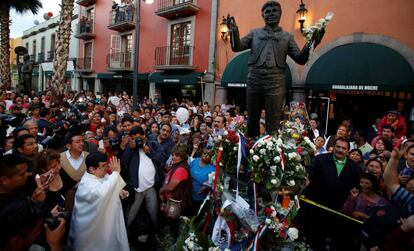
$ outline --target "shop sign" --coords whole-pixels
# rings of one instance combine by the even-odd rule
[[[228,83],[227,86],[230,87],[245,87],[248,85],[244,83]]]
[[[349,85],[333,84],[331,88],[333,89],[331,90],[353,90],[370,91],[378,91],[378,86],[376,85]]]
[[[164,79],[163,82],[166,83],[178,83],[181,81],[178,79]]]

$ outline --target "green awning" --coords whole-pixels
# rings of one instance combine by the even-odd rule
[[[323,55],[312,65],[307,76],[304,88],[322,90],[349,90],[372,91],[408,91],[414,89],[414,72],[410,65],[399,53],[392,49],[383,45],[368,43],[354,43],[341,46],[333,49]]]
[[[98,79],[133,79],[133,73],[125,74],[120,74],[108,72],[104,73],[98,73],[97,76]],[[138,80],[144,81],[148,80],[148,73],[138,73]]]
[[[238,55],[231,60],[227,65],[224,71],[221,81],[221,86],[226,87],[246,87],[247,82],[248,68],[248,59],[250,51],[248,50]],[[285,80],[287,88],[290,88],[292,80],[291,73],[289,68],[287,64],[286,65]]]
[[[156,72],[149,75],[149,82],[155,83],[158,84],[170,84],[191,85],[195,85],[199,83],[199,77],[200,77],[202,73],[200,72],[178,73],[177,73]]]
[[[53,71],[43,71],[43,74],[47,77],[52,77],[53,75]],[[72,71],[66,71],[65,76],[66,78],[70,78],[72,75]]]

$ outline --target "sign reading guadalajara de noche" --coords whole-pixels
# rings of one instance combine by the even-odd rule
[[[356,90],[373,91],[378,91],[378,86],[376,85],[356,85],[338,84],[332,84],[331,88],[333,89],[331,90]]]

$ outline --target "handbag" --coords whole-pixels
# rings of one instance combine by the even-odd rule
[[[182,201],[171,199],[173,198],[169,198],[166,203],[166,204],[163,209],[165,216],[172,219],[177,219],[181,216],[182,204],[181,206]]]

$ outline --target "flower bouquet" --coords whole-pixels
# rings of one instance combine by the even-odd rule
[[[301,162],[302,160],[301,156],[297,151],[297,146],[295,138],[282,139],[285,134],[281,133],[278,138],[270,136],[263,138],[257,142],[250,151],[250,166],[252,170],[252,178],[256,183],[265,185],[268,190],[273,190],[280,189],[280,187],[303,187],[307,176],[305,169]]]
[[[328,22],[331,21],[334,15],[334,13],[330,12],[328,12],[326,16],[323,18],[319,19],[317,23],[314,24],[316,25],[305,27],[302,32],[302,33],[305,38],[306,41],[309,42],[313,42],[312,39],[316,36],[323,30],[324,30]],[[312,52],[314,48],[314,44],[312,43],[311,47],[310,52]]]
[[[236,173],[237,161],[238,146],[240,142],[240,139],[236,132],[229,130],[225,130],[223,136],[219,136],[214,138],[214,144],[211,150],[213,154],[212,159],[212,163],[217,163],[217,160],[220,156],[219,166],[226,172],[232,174]]]

